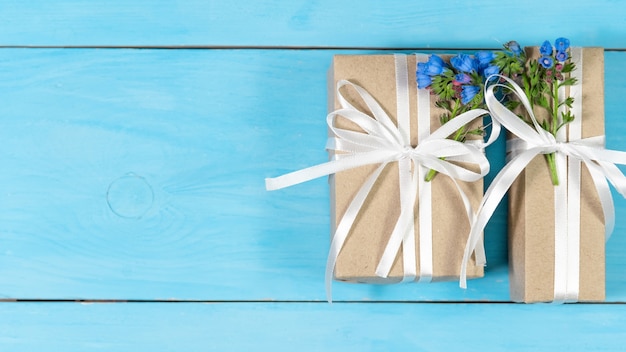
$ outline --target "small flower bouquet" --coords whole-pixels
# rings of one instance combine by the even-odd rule
[[[577,84],[576,78],[566,76],[577,68],[571,59],[570,49],[570,41],[563,37],[556,39],[554,48],[549,41],[545,41],[539,49],[540,57],[529,61],[521,73],[522,86],[534,112],[541,114],[538,110],[542,110],[548,117],[541,122],[541,127],[556,137],[560,129],[573,121],[575,117],[570,110],[574,101],[574,97],[559,98],[559,89]],[[555,160],[555,155],[552,153],[544,155],[548,163],[553,185],[559,185],[559,180]],[[528,123],[532,124],[527,114],[519,116]]]
[[[523,53],[518,43],[513,41],[504,45],[504,50],[495,52],[489,51],[479,51],[473,56],[462,53],[450,58],[449,64],[445,62],[440,56],[430,55],[428,62],[418,64],[416,75],[418,89],[429,89],[437,98],[436,106],[447,111],[440,116],[440,121],[442,125],[463,113],[480,108],[486,109],[484,98],[484,89],[486,84],[491,84],[498,81],[490,80],[490,77],[500,75],[515,76],[523,70],[524,58]],[[465,142],[469,135],[484,135],[484,126],[472,129],[463,127],[450,137],[456,141]],[[426,181],[431,181],[437,172],[431,170],[426,177]],[[513,107],[514,101],[510,101],[508,106]],[[501,91],[502,96],[507,92]]]

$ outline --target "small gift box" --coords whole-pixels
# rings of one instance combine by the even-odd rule
[[[330,179],[332,233],[335,233],[329,262],[336,280],[369,283],[390,283],[404,281],[431,281],[458,280],[471,220],[468,218],[468,204],[475,210],[482,199],[483,189],[482,179],[472,182],[455,181],[445,174],[437,174],[429,183],[423,180],[429,169],[412,162],[403,171],[401,158],[380,167],[380,163],[358,167],[335,173]],[[364,127],[346,119],[345,107],[349,105],[368,116],[376,109],[352,83],[368,93],[393,123],[393,129],[402,125],[397,116],[404,114],[410,121],[405,134],[413,149],[430,135],[441,127],[440,117],[443,110],[435,105],[435,98],[425,89],[417,89],[415,80],[416,64],[428,60],[427,55],[335,55],[329,74],[329,109],[336,112],[334,126],[343,131],[364,132]],[[402,201],[408,197],[412,197],[409,217],[408,232],[402,236],[402,248],[389,250],[394,231],[401,225]],[[483,277],[483,268],[472,255],[467,270],[468,278]],[[353,205],[356,199],[362,198],[362,191],[366,184],[371,184],[371,189],[356,212]],[[347,217],[354,218],[346,233],[337,235],[339,225]],[[403,178],[415,177],[413,184],[417,189],[402,186]],[[331,151],[331,158],[341,160],[346,151]],[[383,260],[386,255],[387,269],[381,269]],[[480,125],[483,121],[479,119],[471,124]],[[469,204],[464,203],[464,195]],[[331,137],[335,134],[331,129]]]
[[[510,283],[511,300],[519,302],[579,301],[602,301],[605,297],[605,220],[598,192],[586,163],[558,151],[555,155],[562,155],[557,165],[559,186],[553,185],[546,157],[542,155],[535,156],[524,169],[511,187],[509,194],[509,229]],[[574,121],[562,128],[561,135],[557,141],[575,145],[580,141],[603,148],[604,122],[604,57],[602,48],[571,48],[571,60],[577,68],[568,75],[578,81],[575,85],[561,88],[560,97],[573,97],[574,105],[568,109],[573,113]],[[525,48],[528,59],[540,59],[541,55],[539,47]],[[546,117],[535,108],[536,119],[541,123]],[[545,65],[554,65],[559,63],[546,61]],[[518,137],[510,134],[510,138]]]

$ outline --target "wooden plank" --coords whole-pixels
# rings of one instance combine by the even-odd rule
[[[133,351],[141,350],[160,351],[248,351],[252,350],[297,351],[444,351],[467,350],[469,346],[488,351],[570,350],[575,351],[617,351],[622,349],[626,333],[626,305],[559,305],[471,304],[287,304],[266,303],[188,304],[173,303],[113,304],[39,303],[2,303],[0,307],[0,342],[7,350],[20,352],[48,350],[63,351],[94,351],[98,350]]]
[[[530,45],[561,36],[569,36],[576,45],[624,48],[626,5],[612,0],[598,0],[591,7],[586,0],[569,0],[566,6],[561,3],[538,0],[505,2],[489,0],[476,4],[449,0],[424,2],[389,1],[379,2],[321,0],[317,1],[301,0],[288,2],[277,0],[245,1],[175,1],[161,0],[145,1],[99,0],[84,2],[68,0],[44,1],[1,0],[0,5],[0,22],[4,24],[0,36],[0,45],[157,46],[219,45],[236,46],[312,46],[402,48],[498,47],[504,42],[514,39]]]
[[[0,97],[0,138],[2,142],[0,184],[0,296],[5,298],[72,299],[324,300],[323,275],[329,241],[328,185],[324,178],[278,192],[265,192],[264,178],[325,161],[326,70],[335,51],[317,50],[98,50],[0,49]],[[457,283],[386,286],[335,284],[335,300],[508,300],[504,208],[496,216],[487,232],[488,278],[471,282],[468,291],[459,289]],[[625,124],[621,116],[621,101],[625,91],[618,72],[626,62],[625,53],[607,53],[607,123],[609,147],[626,149]],[[618,218],[616,232],[609,245],[607,258],[608,301],[626,301],[626,259],[621,250],[626,244],[626,201],[616,198]],[[503,164],[502,143],[490,151],[496,172]]]

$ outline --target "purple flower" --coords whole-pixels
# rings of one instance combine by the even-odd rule
[[[482,73],[484,77],[488,77],[492,75],[499,74],[500,70],[500,68],[496,65],[490,65],[484,69]]]
[[[555,57],[556,57],[556,60],[560,62],[563,62],[567,60],[569,56],[567,52],[565,51],[558,51]]]
[[[555,40],[555,46],[558,52],[559,51],[565,51],[569,48],[570,44],[570,43],[569,39],[561,37]]]
[[[545,56],[552,55],[553,50],[552,46],[549,41],[546,40],[541,46],[540,49],[540,53]]]
[[[467,104],[472,101],[472,100],[476,95],[479,91],[480,89],[478,86],[466,85],[462,87],[461,96],[462,102],[463,104]]]
[[[460,74],[456,74],[454,80],[455,80],[454,83],[461,84],[466,84],[471,82],[471,77],[468,75],[464,73],[458,73]]]
[[[495,58],[495,54],[493,52],[489,51],[480,51],[475,54],[475,56],[479,63],[479,67],[486,67],[490,65],[491,61]]]
[[[554,64],[554,60],[549,56],[541,56],[538,61],[544,68],[548,69],[552,68]]]
[[[512,52],[515,56],[519,56],[522,52],[521,48],[518,42],[514,41],[509,41],[503,46]]]
[[[476,71],[478,67],[478,61],[470,56],[466,54],[459,54],[451,58],[450,62],[453,67],[458,70],[462,72],[467,72]]]
[[[432,83],[432,81],[431,76],[424,74],[422,74],[418,72],[417,75],[417,79],[418,89],[424,89],[429,87]]]

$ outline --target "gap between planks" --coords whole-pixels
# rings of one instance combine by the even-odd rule
[[[434,305],[457,304],[477,305],[484,304],[513,305],[519,305],[522,304],[510,301],[412,301],[358,301],[352,300],[334,301],[331,303],[324,301],[292,300],[173,300],[151,300],[131,299],[127,300],[105,299],[0,299],[0,304],[5,303],[70,303],[93,304],[118,303],[157,303],[180,304],[253,304],[266,303],[289,304],[388,304],[411,304]],[[573,303],[576,305],[624,305],[626,302],[619,301],[613,302],[581,302]]]
[[[491,48],[487,47],[479,48],[452,48],[418,47],[414,48],[406,47],[374,47],[325,46],[256,46],[252,45],[248,46],[239,46],[217,45],[213,46],[193,45],[157,45],[153,46],[149,45],[127,46],[122,45],[118,46],[114,45],[97,45],[93,46],[85,45],[72,45],[68,46],[58,45],[0,45],[0,49],[143,49],[178,50],[182,49],[215,50],[366,50],[389,51],[452,51],[459,50],[468,51],[491,50],[500,50],[500,48]],[[605,48],[604,51],[609,52],[626,52],[626,48]]]

